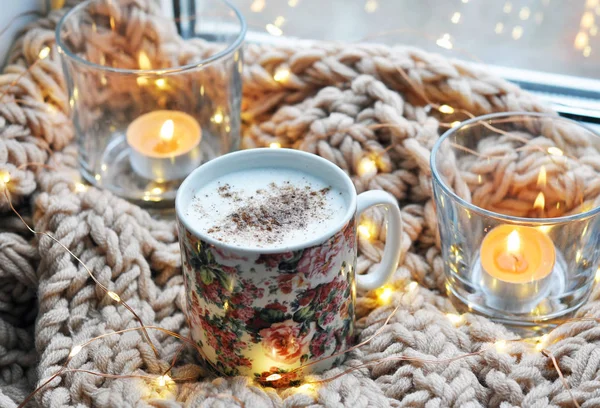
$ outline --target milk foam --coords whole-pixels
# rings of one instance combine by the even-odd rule
[[[284,249],[304,243],[320,236],[326,231],[340,224],[344,218],[349,200],[346,193],[309,174],[296,170],[276,168],[260,168],[231,173],[209,183],[198,190],[186,211],[192,225],[201,232],[217,240],[237,247],[273,249],[278,248]]]

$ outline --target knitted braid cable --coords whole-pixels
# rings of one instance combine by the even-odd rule
[[[512,85],[467,64],[409,48],[391,48],[375,45],[319,45],[306,49],[248,45],[244,78],[243,118],[248,126],[245,146],[262,146],[276,139],[284,144],[322,155],[350,173],[359,191],[374,188],[387,190],[403,202],[403,258],[391,284],[398,288],[392,300],[401,307],[384,331],[372,343],[350,354],[344,365],[322,375],[326,378],[363,363],[398,354],[438,360],[479,350],[486,342],[516,337],[483,317],[467,314],[463,325],[456,329],[443,313],[455,311],[443,294],[443,263],[436,244],[437,228],[431,194],[428,153],[440,133],[439,119],[431,114],[414,85],[419,87],[427,98],[478,114],[507,110],[548,111],[536,100]],[[10,88],[7,96],[15,99],[10,111],[2,111],[1,143],[8,148],[0,161],[11,174],[11,196],[18,202],[35,195],[34,220],[36,230],[50,232],[92,268],[97,278],[132,306],[147,325],[156,325],[187,335],[179,254],[174,224],[154,220],[143,210],[95,188],[82,193],[74,192],[75,147],[65,148],[73,133],[64,113],[66,95],[54,47],[49,57],[35,66],[45,71],[25,76],[23,84]],[[56,379],[35,399],[38,406],[164,406],[168,406],[325,407],[389,407],[410,406],[445,407],[522,406],[527,407],[570,406],[571,398],[544,355],[531,353],[523,344],[509,343],[505,354],[494,351],[444,364],[390,361],[368,368],[362,368],[307,392],[277,391],[256,386],[248,378],[212,379],[197,364],[191,350],[182,355],[172,377],[197,377],[198,381],[180,385],[175,392],[161,396],[141,380],[125,379],[110,380],[75,372]],[[33,241],[8,214],[0,222],[0,260],[0,277],[7,281],[8,312],[27,302],[26,287],[38,291],[39,313],[35,328],[36,361],[31,333],[10,323],[15,315],[1,318],[0,347],[7,352],[0,354],[0,406],[16,406],[33,387],[58,370],[73,346],[100,334],[137,326],[132,317],[93,285],[85,271],[59,245],[45,237]],[[109,336],[84,349],[72,359],[71,367],[113,374],[142,373],[162,374],[180,344],[168,335],[149,332],[163,359],[158,360],[138,332]],[[584,408],[600,405],[600,329],[592,322],[579,322],[559,327],[551,336],[549,350],[555,355],[577,400]],[[5,85],[36,59],[42,45],[52,45],[51,33],[59,13],[34,23],[18,43],[11,59],[15,68],[0,80]],[[365,293],[356,300],[361,340],[373,334],[393,307],[379,306],[373,294]],[[372,212],[377,240],[360,240],[359,273],[363,273],[379,262],[385,237],[384,219],[380,213]],[[380,156],[379,173],[370,178],[355,175],[359,159],[372,151]],[[15,169],[30,160],[14,154],[30,148],[33,161],[47,161],[49,147],[54,153],[47,168]],[[581,312],[599,316],[597,289]],[[411,278],[426,286],[408,294],[401,290]],[[278,69],[288,69],[292,75],[283,84],[272,79]],[[40,104],[33,107],[15,101],[33,97]],[[55,126],[57,118],[65,118],[65,129]],[[374,130],[373,124],[395,125]],[[397,71],[403,69],[412,85]]]

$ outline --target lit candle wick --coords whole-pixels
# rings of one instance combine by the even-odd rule
[[[165,121],[161,127],[159,134],[160,141],[153,149],[158,153],[168,153],[176,150],[178,146],[178,142],[174,136],[174,121],[170,119]]]
[[[507,239],[506,252],[502,252],[498,255],[496,260],[498,265],[502,270],[514,273],[521,273],[527,270],[528,264],[523,255],[521,249],[521,238],[519,234],[515,229],[508,235]]]

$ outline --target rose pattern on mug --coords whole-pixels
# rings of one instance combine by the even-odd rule
[[[321,244],[307,248],[283,253],[241,255],[240,251],[230,252],[202,241],[180,225],[183,260],[184,281],[186,286],[187,312],[193,338],[201,348],[211,366],[223,375],[252,375],[261,383],[272,374],[288,372],[309,361],[313,362],[344,350],[351,343],[354,332],[354,321],[356,244],[355,221],[353,217],[341,230]],[[300,381],[291,376],[285,376],[286,384],[271,384],[277,386],[292,385]],[[322,363],[326,369],[338,362],[329,360]]]

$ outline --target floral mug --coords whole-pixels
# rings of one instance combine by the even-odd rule
[[[286,373],[286,385],[294,385],[295,373],[318,372],[339,364],[343,358],[341,352],[351,344],[354,332],[354,312],[356,289],[374,289],[384,284],[396,269],[400,254],[401,218],[397,200],[384,191],[370,191],[357,195],[351,180],[339,167],[316,155],[289,149],[252,149],[224,155],[199,167],[186,178],[177,192],[176,205],[187,305],[187,314],[193,340],[198,344],[207,363],[221,375],[252,375],[260,382],[275,374]],[[264,167],[298,170],[308,173],[346,193],[345,214],[342,222],[307,241],[280,248],[244,248],[221,242],[195,229],[186,211],[197,190],[205,184],[229,173]],[[387,241],[381,263],[375,271],[365,275],[355,275],[357,253],[356,219],[366,208],[383,205],[387,211],[388,224]]]

